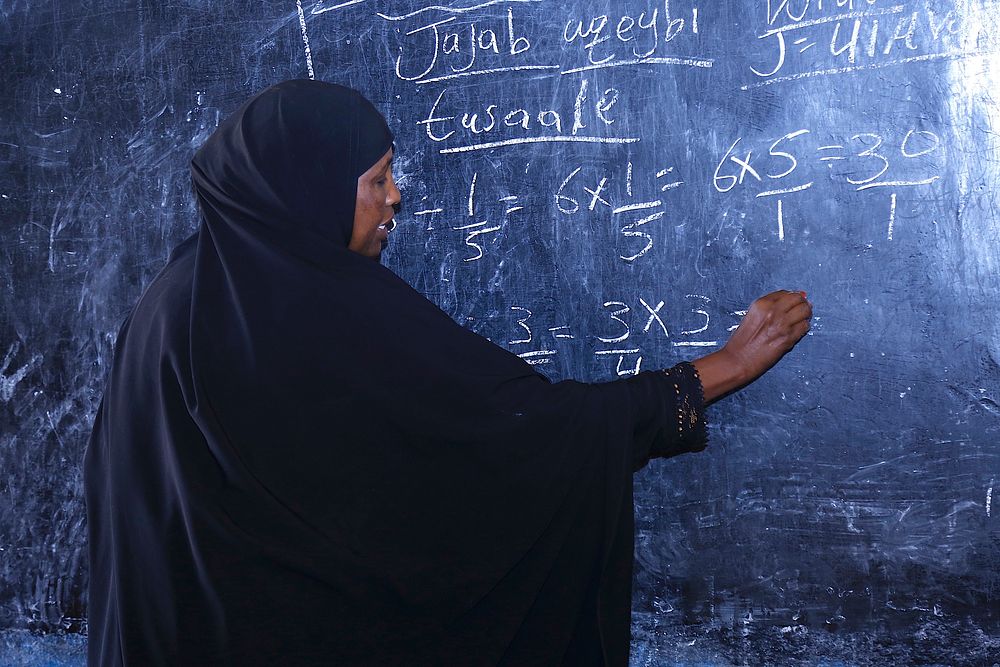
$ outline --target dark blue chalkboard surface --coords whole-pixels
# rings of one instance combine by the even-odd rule
[[[520,355],[552,379],[606,380],[694,358],[720,348],[754,299],[778,288],[807,290],[815,312],[812,332],[765,377],[709,408],[710,446],[704,453],[651,463],[635,476],[637,533],[633,623],[633,664],[913,664],[992,665],[1000,658],[1000,5],[982,0],[662,0],[456,0],[449,4],[365,1],[49,1],[0,3],[0,222],[0,629],[86,633],[87,563],[80,463],[120,322],[174,245],[197,227],[187,163],[218,122],[255,91],[287,78],[312,77],[358,87],[385,112],[398,139],[395,167],[405,206],[383,261],[459,322]]]

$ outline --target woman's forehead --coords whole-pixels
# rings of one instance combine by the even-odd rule
[[[369,170],[370,171],[381,170],[390,165],[392,162],[394,154],[392,146]]]

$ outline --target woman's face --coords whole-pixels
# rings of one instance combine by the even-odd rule
[[[358,178],[356,204],[352,236],[348,248],[372,259],[378,259],[382,250],[387,244],[388,232],[386,226],[394,217],[394,206],[400,202],[400,193],[394,182],[391,167],[393,152],[391,148],[376,163]]]

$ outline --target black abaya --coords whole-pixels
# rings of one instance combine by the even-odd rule
[[[177,247],[120,328],[113,365],[84,461],[90,543],[89,664],[93,665],[626,665],[628,660],[633,536],[632,474],[650,459],[703,449],[707,438],[700,383],[690,363],[607,383],[551,382],[520,358],[462,327],[378,262],[348,250],[358,177],[388,150],[393,138],[380,114],[354,90],[301,79],[273,86],[251,99],[221,125],[191,161],[202,218],[199,230]]]

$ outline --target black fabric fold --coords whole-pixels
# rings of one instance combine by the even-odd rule
[[[704,448],[705,435],[700,385],[692,367],[644,373],[607,383],[551,382],[523,360],[461,326],[381,264],[348,250],[357,177],[387,151],[393,138],[381,115],[359,93],[331,84],[299,79],[267,88],[224,121],[191,162],[202,219],[198,231],[176,248],[119,330],[112,367],[86,454],[84,474],[90,541],[89,665],[493,665],[628,664],[633,546],[632,474],[650,459]],[[696,427],[678,430],[678,408],[684,402],[697,413]]]

